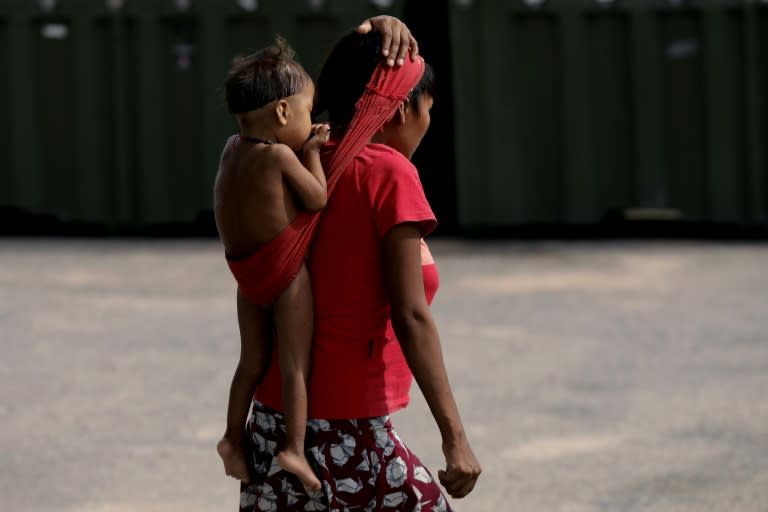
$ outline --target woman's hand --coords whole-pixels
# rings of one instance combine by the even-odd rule
[[[414,59],[418,54],[418,44],[408,28],[402,21],[394,17],[386,15],[380,15],[366,20],[357,27],[356,32],[364,34],[374,30],[378,32],[382,35],[382,54],[386,57],[388,57],[387,62],[388,66],[403,65],[406,54],[410,51],[411,58]]]
[[[455,499],[462,498],[472,491],[481,472],[481,467],[466,439],[464,438],[459,442],[443,442],[443,451],[447,462],[446,470],[438,470],[438,477],[440,481],[450,496]]]

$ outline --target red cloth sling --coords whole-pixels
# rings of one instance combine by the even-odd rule
[[[415,59],[406,58],[401,67],[388,67],[382,62],[375,69],[363,95],[356,104],[355,114],[332,158],[326,174],[329,198],[342,173],[372,136],[394,115],[399,103],[405,100],[421,78],[426,64],[420,56]],[[250,301],[259,304],[272,304],[297,275],[305,258],[322,213],[302,211],[280,234],[248,257],[236,260],[226,259],[243,295]]]

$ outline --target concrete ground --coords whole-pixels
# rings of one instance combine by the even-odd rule
[[[485,469],[474,494],[453,504],[459,511],[543,511],[768,512],[768,245],[688,242],[481,243],[435,240],[431,246],[441,270],[441,289],[434,305],[449,371],[471,440]],[[0,240],[0,510],[19,512],[187,512],[236,510],[237,484],[224,476],[213,447],[223,429],[226,394],[238,352],[234,307],[234,287],[216,241]],[[410,408],[394,417],[401,435],[434,471],[441,465],[440,439],[418,390]]]

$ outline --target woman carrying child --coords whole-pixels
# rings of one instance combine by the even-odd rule
[[[311,374],[308,382],[309,424],[306,455],[322,485],[322,492],[309,491],[296,476],[284,471],[279,461],[280,448],[286,444],[283,410],[288,414],[280,347],[254,396],[253,411],[248,420],[251,483],[241,485],[241,511],[363,510],[436,512],[452,510],[436,481],[398,436],[388,416],[407,405],[413,376],[422,391],[440,431],[447,467],[437,475],[450,496],[460,498],[472,491],[481,470],[467,439],[445,370],[439,336],[428,306],[438,286],[438,273],[423,239],[437,224],[410,158],[428,129],[434,87],[432,70],[418,57],[408,56],[400,67],[388,67],[381,59],[381,35],[350,33],[337,44],[326,61],[317,84],[316,110],[327,110],[333,131],[330,140],[321,150],[321,160],[333,189],[321,216],[307,263],[314,302],[314,338],[311,350]],[[254,304],[239,296],[240,320],[244,346],[250,336],[264,327],[251,313]]]
[[[307,406],[306,386],[308,375],[313,323],[311,288],[304,260],[318,218],[308,213],[323,208],[327,200],[327,183],[319,158],[320,147],[328,140],[328,126],[311,124],[314,90],[312,80],[301,65],[293,59],[293,52],[284,40],[278,38],[277,43],[247,57],[236,59],[225,83],[225,95],[229,112],[236,116],[241,132],[228,140],[223,151],[214,189],[214,210],[218,231],[226,252],[227,261],[238,283],[238,314],[241,327],[241,356],[231,385],[225,434],[217,446],[227,474],[247,483],[250,478],[244,455],[243,429],[253,391],[269,364],[273,329],[279,339],[279,361],[286,406],[286,441],[277,459],[281,467],[297,475],[308,489],[319,490],[320,484],[307,462],[304,453]],[[368,30],[375,26],[391,44],[390,65],[401,63],[409,45],[416,46],[405,27],[394,18],[378,17],[365,22],[358,30]]]

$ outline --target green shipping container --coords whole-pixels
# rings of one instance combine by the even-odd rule
[[[189,223],[211,208],[212,185],[221,148],[236,126],[224,107],[221,85],[233,56],[249,53],[274,41],[276,33],[285,36],[312,75],[337,37],[367,17],[385,13],[399,15],[403,9],[399,0],[384,9],[369,1],[309,0],[68,0],[0,0],[0,69],[7,70],[0,75],[0,207],[9,206],[34,214],[51,214],[64,221],[82,221],[114,226],[145,226],[169,223]]]
[[[451,33],[454,52],[453,73],[459,226],[467,228],[546,223],[585,224],[599,222],[610,212],[641,209],[676,211],[686,220],[755,224],[768,224],[768,192],[765,161],[766,69],[768,62],[768,6],[753,1],[585,0],[464,0],[451,3]]]

